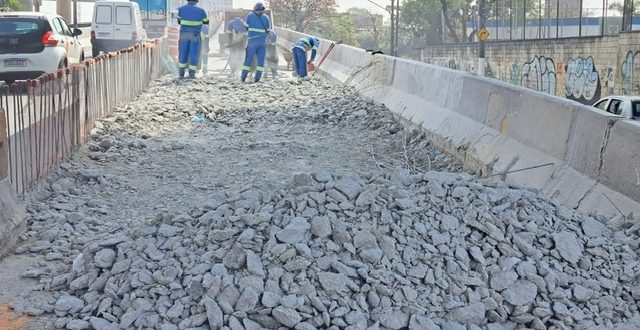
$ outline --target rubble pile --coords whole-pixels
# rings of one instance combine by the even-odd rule
[[[351,89],[319,79],[301,85],[278,82],[245,85],[214,78],[183,82],[165,79],[154,84],[146,93],[99,122],[89,140],[70,161],[64,162],[28,196],[29,228],[17,252],[41,259],[21,276],[38,281],[31,291],[12,300],[12,309],[45,318],[53,314],[52,327],[71,329],[413,329],[552,329],[639,328],[638,302],[640,298],[639,226],[622,217],[607,219],[586,215],[546,200],[530,190],[454,173],[463,167],[454,157],[434,150],[425,132],[407,130],[389,111],[356,95]]]
[[[598,324],[607,327],[619,322],[637,322],[639,297],[638,225],[630,227],[612,220],[611,229],[593,218],[542,200],[533,192],[504,185],[485,185],[467,175],[433,172],[413,175],[399,168],[391,176],[339,177],[327,172],[294,175],[292,182],[280,189],[247,187],[236,194],[216,193],[204,207],[177,214],[164,213],[130,233],[121,233],[90,243],[74,261],[72,271],[53,276],[46,289],[63,291],[53,307],[60,326],[79,321],[99,329],[122,328],[185,329],[189,328],[276,329],[280,327],[300,329],[332,328],[337,329],[465,329],[465,325],[509,329],[521,324],[537,330],[552,327],[590,328]]]

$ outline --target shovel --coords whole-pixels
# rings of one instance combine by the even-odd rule
[[[317,73],[320,67],[325,60],[332,51],[337,44],[341,44],[344,42],[341,40],[336,43],[331,43],[331,44],[328,49],[325,53],[316,67],[312,74],[312,78]]]

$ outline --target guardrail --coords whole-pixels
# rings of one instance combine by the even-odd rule
[[[71,155],[73,148],[85,142],[97,119],[108,115],[117,104],[130,101],[144,89],[151,81],[164,73],[164,59],[168,54],[166,38],[160,38],[151,42],[96,57],[85,62],[54,73],[44,75],[37,79],[0,87],[0,150],[5,149],[0,155],[0,176],[4,171],[18,194],[22,194],[31,188],[34,183],[62,160]]]

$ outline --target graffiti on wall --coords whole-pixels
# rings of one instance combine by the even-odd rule
[[[570,57],[565,67],[565,96],[569,99],[577,101],[584,104],[593,104],[593,102],[599,99],[601,94],[601,86],[598,72],[595,66],[593,57],[590,56],[585,58],[581,57],[571,58]]]
[[[530,62],[526,62],[522,67],[520,79],[520,85],[532,89],[542,92],[551,94],[555,94],[557,81],[555,65],[552,59],[542,56],[535,56]]]
[[[621,91],[625,94],[640,94],[640,61],[639,52],[634,53],[630,51],[622,68],[623,85],[618,81],[618,89],[615,88],[616,76],[619,72],[615,66],[606,66],[607,60],[598,59],[604,63],[604,67],[597,67],[596,57],[589,55],[575,56],[564,59],[558,59],[538,54],[528,61],[523,63],[516,59],[499,57],[488,58],[485,70],[485,75],[505,82],[550,94],[564,97],[585,104],[592,104],[600,98]],[[458,70],[476,73],[478,62],[476,58],[466,57],[459,58],[443,57],[437,57],[428,60],[430,63]]]
[[[637,59],[639,52],[635,52],[629,51],[626,56],[622,64],[621,68],[622,86],[621,90],[622,94],[629,95],[637,95],[640,91],[640,82],[638,81],[640,78],[640,64]]]
[[[458,59],[442,58],[437,58],[429,60],[425,61],[425,62],[452,69],[457,70],[465,71],[474,73],[477,72],[477,59],[467,58]]]
[[[521,71],[519,65],[515,63],[512,63],[510,67],[510,77],[509,82],[514,85],[520,85]]]
[[[615,70],[611,68],[604,68],[606,69],[601,69],[600,75],[601,81],[602,79],[603,92],[607,95],[613,95],[614,93],[615,81]]]

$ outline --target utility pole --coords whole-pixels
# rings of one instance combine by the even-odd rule
[[[56,3],[56,13],[61,16],[66,20],[64,21],[70,22],[72,18],[71,4],[71,0],[57,0]]]
[[[34,4],[33,0],[21,0],[20,3],[22,6],[22,10],[25,11],[32,11],[33,9]]]
[[[395,35],[395,0],[391,0],[391,5],[390,18],[391,28],[390,32],[391,36],[390,53],[392,56],[395,55],[395,42],[396,44]]]
[[[73,0],[73,22],[74,28],[78,28],[78,4],[77,0]]]
[[[397,55],[396,49],[398,44],[399,36],[399,20],[400,4],[400,0],[391,0],[391,7],[384,7],[375,2],[371,0],[366,0],[370,3],[384,10],[390,14],[390,55]]]
[[[395,25],[396,23],[395,30],[395,48],[393,54],[394,56],[398,56],[398,52],[400,43],[399,33],[400,7],[400,0],[397,0],[396,6]]]
[[[483,40],[479,40],[480,44],[479,45],[479,50],[478,71],[478,75],[485,76],[486,61],[485,54],[485,43]],[[479,24],[479,31],[485,29],[484,4],[485,6],[484,0],[478,0]]]
[[[623,10],[622,31],[631,31],[632,29],[632,24],[633,10],[634,12],[633,5],[633,1],[631,0],[624,0],[623,5]]]

